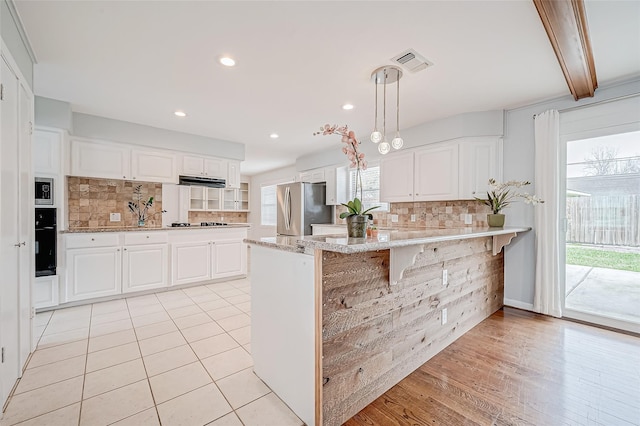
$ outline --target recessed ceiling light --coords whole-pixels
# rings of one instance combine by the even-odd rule
[[[347,110],[352,110],[354,107],[354,105],[350,104],[344,104],[342,107],[342,109]]]
[[[179,111],[175,111],[174,114],[175,115],[179,117],[186,117],[187,114],[185,112],[178,110]]]
[[[231,67],[235,65],[235,60],[229,57],[223,57],[220,59],[220,63],[226,66]]]
[[[270,138],[272,139],[276,139],[279,138],[279,135],[275,133],[271,133],[273,134],[270,134]]]

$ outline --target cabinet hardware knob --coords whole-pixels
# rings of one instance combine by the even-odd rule
[[[124,248],[124,251],[127,251],[127,248]],[[118,251],[119,251],[119,250],[118,249]]]
[[[95,241],[95,239],[93,238],[91,238],[91,241]]]
[[[146,236],[147,240],[149,237],[150,236]]]
[[[125,176],[123,176],[123,179],[127,177]]]
[[[117,252],[120,252],[120,249],[117,249]]]

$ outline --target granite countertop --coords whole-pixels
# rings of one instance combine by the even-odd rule
[[[248,228],[252,225],[248,223],[230,223],[224,226],[208,226],[192,225],[188,227],[139,227],[135,226],[127,227],[113,227],[91,228],[78,228],[59,231],[62,234],[85,233],[117,232],[136,232],[159,231],[173,231],[196,230],[201,230],[205,229],[210,230],[214,230],[236,228]]]
[[[470,238],[476,238],[530,231],[531,227],[521,227],[507,226],[502,228],[481,227],[477,228],[450,228],[444,229],[436,228],[409,230],[380,230],[377,237],[359,238],[350,238],[343,236],[328,235],[320,236],[288,236],[266,237],[256,240],[247,238],[245,242],[286,251],[311,254],[316,249],[344,253],[354,253],[387,249],[406,246]]]

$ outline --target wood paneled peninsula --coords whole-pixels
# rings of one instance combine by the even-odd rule
[[[340,425],[448,345],[503,306],[504,283],[502,247],[519,233],[529,231],[525,226],[499,228],[471,228],[380,231],[378,238],[356,239],[339,236],[274,237],[245,241],[251,245],[252,329],[251,348],[255,372],[308,425]]]

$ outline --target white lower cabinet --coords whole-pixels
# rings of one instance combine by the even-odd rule
[[[209,241],[201,241],[197,242],[192,242],[176,243],[172,244],[172,285],[179,285],[208,280],[211,275],[211,245]]]
[[[201,282],[215,279],[246,275],[247,267],[245,238],[247,234],[247,228],[228,228],[224,229],[183,229],[164,232],[122,232],[86,233],[65,235],[64,239],[66,258],[66,290],[62,296],[62,303],[143,291]],[[42,295],[42,307],[49,303],[47,289],[43,289],[37,293]]]
[[[123,250],[123,257],[122,292],[125,293],[165,287],[168,285],[168,244],[125,246]]]
[[[243,241],[244,237],[231,235],[232,238],[203,241],[184,242],[172,244],[172,285],[179,285],[234,276],[245,275],[247,270],[246,251],[246,245]],[[214,236],[209,234],[209,238]]]
[[[246,244],[241,240],[222,240],[214,242],[211,246],[212,248],[212,278],[221,278],[239,275],[246,274]]]
[[[75,301],[119,294],[121,290],[121,249],[117,247],[102,247],[98,248],[83,248],[67,250],[67,288],[66,301]]]
[[[59,290],[58,286],[59,280],[57,275],[52,275],[50,276],[36,277],[34,281],[33,292],[33,306],[37,309],[57,306],[59,303]]]

